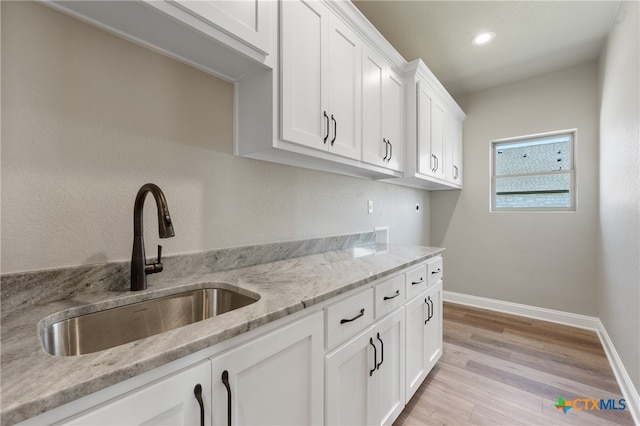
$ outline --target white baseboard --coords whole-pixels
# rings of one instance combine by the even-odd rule
[[[635,425],[640,425],[640,397],[627,372],[605,328],[600,319],[597,319],[598,323],[598,328],[597,332],[613,371],[634,421]]]
[[[599,318],[548,309],[475,296],[452,292],[444,290],[443,295],[444,301],[466,305],[551,322],[562,324],[595,331],[598,335],[630,412],[636,425],[640,426],[640,397],[627,372],[604,326]]]
[[[443,291],[443,299],[446,301],[512,314],[537,319],[576,327],[595,331],[599,331],[598,318],[543,308],[492,299],[452,292]]]

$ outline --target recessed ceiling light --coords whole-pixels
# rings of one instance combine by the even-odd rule
[[[493,40],[495,38],[496,34],[492,32],[482,32],[484,33],[480,33],[473,38],[472,41],[473,44],[478,46],[486,44]]]

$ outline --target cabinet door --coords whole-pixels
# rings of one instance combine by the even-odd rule
[[[231,406],[231,425],[282,425],[323,424],[323,319],[322,312],[317,312],[301,320],[283,327],[212,359],[212,416],[214,425],[227,425],[229,412],[227,406]],[[229,386],[228,391],[223,378]]]
[[[383,108],[383,88],[385,80],[386,65],[380,56],[374,53],[371,49],[368,48],[363,51],[362,79],[363,91],[362,95],[363,99],[362,110],[363,115],[362,124],[363,161],[380,166],[386,165],[386,160],[389,154],[387,143],[382,140],[387,138],[383,133],[383,121],[385,112]]]
[[[318,1],[293,0],[280,3],[282,16],[281,25],[281,125],[282,139],[321,150],[328,150],[330,124],[328,116],[324,116],[325,111],[329,115],[327,103],[327,80],[328,65],[327,61],[328,43],[329,13],[325,6]]]
[[[362,85],[363,89],[362,98],[362,123],[363,161],[401,171],[402,165],[403,143],[403,92],[404,88],[402,79],[384,62],[382,58],[367,47],[363,52]]]
[[[443,342],[442,333],[442,280],[432,288],[428,290],[426,295],[427,313],[425,328],[425,342],[426,346],[425,353],[425,360],[427,375],[442,355]]]
[[[444,124],[445,112],[443,106],[435,96],[431,100],[431,129],[432,133],[431,138],[431,153],[435,162],[434,167],[433,176],[441,179],[445,179],[444,146]]]
[[[219,28],[232,37],[258,50],[265,55],[269,55],[270,29],[269,9],[272,5],[270,0],[222,1],[218,0],[196,1],[171,1],[170,2],[200,19]]]
[[[328,60],[328,84],[329,95],[328,110],[330,126],[329,147],[330,151],[343,156],[355,159],[360,159],[361,136],[360,131],[361,114],[360,110],[361,102],[361,42],[357,35],[345,24],[335,16],[331,16],[329,21]]]
[[[143,425],[152,424],[191,425],[195,426],[201,424],[201,410],[194,393],[195,386],[201,384],[201,393],[204,406],[204,425],[211,425],[211,366],[208,360],[195,366],[155,382],[142,389],[129,393],[88,412],[63,423],[70,425]]]
[[[457,185],[462,185],[462,123],[454,117],[450,117],[448,122],[447,151],[448,155],[447,166],[447,180]]]
[[[403,131],[404,103],[403,97],[404,89],[402,79],[394,72],[389,68],[386,73],[383,97],[383,133],[390,144],[389,158],[387,162],[389,168],[396,170],[402,170],[403,160]]]
[[[411,300],[405,307],[406,347],[406,394],[405,403],[409,401],[427,375],[425,333],[425,322],[427,318],[427,307],[425,301],[427,290]]]
[[[417,170],[420,174],[431,175],[434,173],[435,163],[431,150],[432,128],[431,110],[432,106],[432,95],[427,89],[425,84],[419,81],[416,85],[417,97],[417,116],[417,139],[418,159]]]
[[[433,93],[430,87],[425,82],[418,82],[418,144],[419,156],[418,171],[423,174],[445,180],[444,147],[444,127],[445,113],[443,105]]]
[[[372,385],[369,379],[376,369],[377,361],[374,352],[375,341],[369,328],[332,352],[325,356],[325,423],[331,425],[366,425],[372,423],[372,415],[370,411],[372,397]]]
[[[371,377],[373,384],[374,400],[372,407],[374,423],[380,425],[391,425],[402,411],[405,405],[405,386],[404,361],[405,353],[404,310],[403,308],[388,316],[374,327],[375,342],[377,346],[377,369]]]

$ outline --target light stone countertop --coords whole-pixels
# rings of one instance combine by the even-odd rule
[[[2,310],[1,363],[1,425],[14,424],[209,347],[223,341],[378,279],[442,253],[445,249],[430,247],[373,244],[225,271],[188,276],[150,285],[148,290],[140,292],[112,292],[104,291],[60,301],[19,307]],[[78,356],[52,356],[45,352],[39,339],[39,322],[46,317],[48,324],[57,319],[55,313],[73,308],[76,315],[121,305],[125,299],[130,303],[194,288],[201,288],[206,283],[214,283],[219,287],[235,288],[249,294],[256,293],[260,295],[260,301],[216,317],[100,352]]]

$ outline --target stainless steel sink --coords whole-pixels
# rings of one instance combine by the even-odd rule
[[[71,356],[92,353],[117,346],[184,326],[231,311],[256,302],[258,298],[250,297],[231,290],[216,288],[205,288],[135,303],[66,319],[42,328],[39,334],[44,348],[50,355]]]

